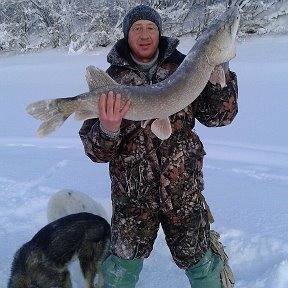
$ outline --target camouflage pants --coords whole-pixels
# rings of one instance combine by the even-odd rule
[[[189,268],[201,259],[207,251],[210,246],[210,239],[209,235],[210,227],[206,211],[198,198],[196,193],[187,193],[186,196],[192,199],[185,199],[185,204],[174,205],[172,210],[165,211],[154,205],[150,205],[146,208],[133,207],[133,205],[123,202],[116,201],[113,205],[112,228],[112,252],[117,256],[124,259],[132,259],[147,258],[151,252],[161,223],[165,235],[166,241],[174,260],[178,267],[185,269]]]

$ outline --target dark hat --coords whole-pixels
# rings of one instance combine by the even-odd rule
[[[141,4],[131,9],[126,15],[123,20],[122,26],[125,40],[126,39],[128,39],[128,33],[133,23],[139,20],[148,20],[154,23],[155,23],[158,28],[159,32],[159,34],[161,34],[162,28],[162,21],[160,16],[157,11],[150,7],[146,5]]]

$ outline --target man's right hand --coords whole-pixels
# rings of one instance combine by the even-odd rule
[[[123,118],[126,114],[130,107],[131,103],[130,99],[126,102],[123,108],[121,108],[121,94],[117,93],[114,98],[114,94],[111,90],[107,95],[103,93],[103,94],[100,95],[98,106],[99,112],[99,119],[101,124],[104,129],[110,132],[115,132],[119,131],[121,123]]]

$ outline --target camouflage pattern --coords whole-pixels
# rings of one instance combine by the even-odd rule
[[[235,73],[230,72],[230,78],[225,88],[209,83],[198,98],[191,104],[183,110],[171,116],[172,134],[167,140],[161,141],[151,132],[150,125],[143,129],[140,122],[126,120],[122,121],[120,135],[112,139],[101,132],[98,119],[86,120],[79,132],[87,155],[92,161],[100,163],[109,162],[109,167],[111,182],[113,212],[112,219],[112,250],[114,254],[124,259],[134,259],[148,257],[152,249],[160,223],[165,234],[167,243],[176,264],[181,268],[185,269],[192,266],[202,258],[210,246],[210,226],[206,210],[198,195],[204,188],[202,168],[205,153],[202,143],[193,129],[196,119],[208,127],[216,127],[230,124],[237,113],[237,82]],[[127,85],[146,85],[160,81],[166,78],[175,71],[185,56],[177,50],[178,40],[162,37],[159,48],[159,60],[150,79],[134,65],[128,52],[127,44],[122,40],[116,43],[108,56],[108,61],[112,64],[107,71],[117,82]]]

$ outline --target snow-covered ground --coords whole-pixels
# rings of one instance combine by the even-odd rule
[[[288,282],[288,208],[288,142],[287,129],[288,97],[287,87],[288,47],[288,36],[268,36],[239,42],[237,56],[230,64],[231,69],[237,72],[239,83],[239,114],[232,125],[222,128],[205,128],[197,123],[196,129],[206,148],[205,169],[206,187],[205,194],[215,219],[212,228],[220,232],[222,241],[227,247],[231,266],[234,271],[238,288],[288,288]],[[85,192],[103,205],[111,215],[109,178],[106,164],[94,164],[84,154],[78,135],[81,123],[70,119],[54,133],[43,139],[36,138],[35,133],[40,123],[25,113],[25,106],[36,100],[76,95],[88,90],[85,81],[85,67],[92,64],[103,69],[107,67],[105,60],[108,49],[100,48],[89,55],[68,55],[63,51],[52,51],[8,57],[0,59],[0,160],[0,288],[6,287],[13,255],[17,249],[47,223],[46,216],[47,203],[51,195],[61,189],[70,188]],[[167,249],[162,231],[160,230],[152,254],[146,261],[137,288],[190,287],[183,271],[175,266]],[[72,266],[74,287],[82,287],[78,266]],[[179,48],[186,53],[192,45],[191,40],[184,38]]]

